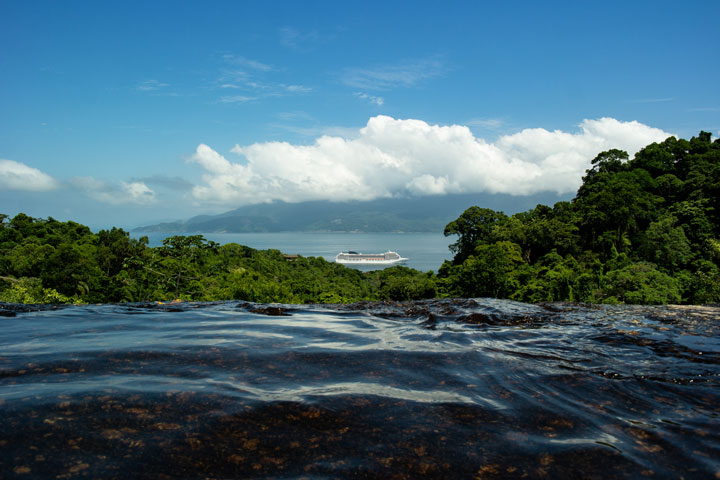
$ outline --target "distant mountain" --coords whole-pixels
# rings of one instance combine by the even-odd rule
[[[568,199],[553,193],[546,193],[525,197],[496,194],[457,195],[383,199],[362,202],[358,201],[344,202],[317,201],[297,203],[278,202],[250,205],[216,215],[201,215],[186,220],[139,227],[132,231],[139,232],[184,233],[237,233],[303,231],[390,232],[442,232],[446,224],[455,219],[470,206],[477,205],[510,214],[531,209],[540,203],[550,205],[558,201]]]

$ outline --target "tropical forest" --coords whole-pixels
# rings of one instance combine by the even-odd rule
[[[318,258],[286,255],[277,250],[257,250],[233,243],[220,245],[199,235],[171,235],[156,247],[149,247],[147,238],[135,239],[119,227],[95,232],[76,222],[34,218],[21,213],[14,216],[0,215],[0,301],[11,303],[88,303],[241,300],[252,302],[306,303],[345,303],[369,300],[412,300],[443,297],[493,297],[529,302],[563,301],[597,303],[658,304],[703,304],[720,302],[720,141],[704,131],[689,140],[673,138],[643,147],[631,160],[627,152],[615,149],[599,153],[593,161],[573,199],[511,215],[474,205],[445,227],[444,234],[457,239],[450,247],[455,258],[439,266],[437,273],[419,271],[400,266],[366,273]]]

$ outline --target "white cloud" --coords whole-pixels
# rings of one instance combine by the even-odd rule
[[[544,191],[572,194],[579,186],[583,175],[599,152],[613,148],[625,149],[632,155],[647,144],[665,139],[672,134],[635,122],[623,122],[610,118],[582,121],[577,132],[549,131],[541,128],[527,129],[513,135],[503,136],[491,144],[475,136],[467,126],[455,125],[447,126],[431,125],[423,121],[395,119],[387,116],[375,116],[354,135],[340,136],[323,135],[310,145],[295,145],[285,142],[270,142],[234,147],[231,151],[245,158],[242,162],[231,162],[207,145],[200,145],[190,160],[199,164],[206,172],[202,179],[204,184],[194,187],[193,194],[198,200],[231,206],[277,200],[292,202],[311,200],[366,200],[380,197],[481,192],[526,195]]]
[[[129,203],[142,204],[154,203],[155,199],[155,192],[150,189],[144,182],[120,182],[120,183],[121,190],[127,195],[126,197]]]
[[[503,119],[497,118],[474,118],[466,122],[466,125],[472,127],[477,127],[490,130],[495,130],[503,127],[505,123]]]
[[[137,90],[142,91],[156,91],[164,88],[169,86],[169,84],[163,83],[153,79],[152,80],[142,81],[136,88]]]
[[[300,85],[288,85],[280,84],[279,87],[285,90],[290,93],[308,93],[312,91],[312,88]]]
[[[385,90],[398,87],[411,87],[423,80],[439,76],[444,73],[444,68],[442,63],[436,59],[426,59],[422,60],[391,65],[378,66],[370,68],[346,68],[341,75],[341,82],[348,86],[364,90]]]
[[[223,56],[223,58],[226,62],[230,64],[249,68],[254,70],[265,71],[269,71],[274,70],[272,66],[261,62],[243,57],[229,54]]]
[[[382,97],[370,95],[362,92],[356,92],[354,95],[359,98],[365,100],[366,100],[377,105],[377,106],[381,106],[384,104],[384,100]]]
[[[127,182],[121,181],[116,184],[111,183],[90,177],[74,177],[69,182],[74,186],[83,191],[91,198],[97,201],[114,205],[127,204],[145,205],[154,203],[156,200],[155,192],[148,187],[144,182],[138,181]]]
[[[235,95],[233,96],[223,96],[219,99],[221,103],[244,103],[256,100],[256,97],[252,97],[240,95]]]
[[[293,83],[281,83],[275,78],[287,75],[281,70],[255,60],[248,59],[244,57],[232,55],[224,55],[223,60],[231,69],[222,69],[220,75],[216,81],[216,88],[224,90],[239,90],[244,91],[245,95],[227,95],[220,98],[220,103],[241,103],[253,100],[259,100],[263,98],[290,95],[306,94],[312,92],[313,88]]]
[[[0,159],[0,188],[11,190],[40,191],[46,191],[58,188],[59,184],[55,179],[37,169],[16,161],[4,159]]]
[[[411,193],[419,195],[432,195],[443,194],[457,186],[451,186],[447,176],[437,177],[428,174],[424,174],[414,178],[407,183],[406,187]]]

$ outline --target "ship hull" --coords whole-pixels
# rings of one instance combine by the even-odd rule
[[[401,263],[407,261],[407,258],[404,258],[396,260],[337,260],[336,258],[336,263],[344,264],[361,265],[389,265]]]
[[[353,252],[341,252],[335,257],[335,262],[346,265],[389,265],[398,264],[407,261],[408,259],[402,257],[395,252],[390,252],[390,251],[383,254],[364,254]]]

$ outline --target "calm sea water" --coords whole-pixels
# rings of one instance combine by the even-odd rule
[[[219,233],[210,233],[202,234],[208,239],[222,244],[236,243],[260,250],[277,249],[287,254],[297,254],[308,257],[322,257],[329,261],[333,261],[338,252],[351,250],[363,253],[382,253],[389,250],[395,251],[409,259],[404,265],[422,271],[437,271],[444,261],[453,257],[447,247],[456,240],[456,236],[446,237],[441,234],[429,233],[337,233],[302,232],[286,232],[284,233],[247,233],[241,234]],[[151,246],[160,246],[163,239],[174,234],[162,233],[147,234]],[[133,233],[133,238],[140,238],[143,233]]]
[[[478,299],[324,306],[302,305],[263,305],[233,302],[170,304],[140,304],[45,307],[0,304],[0,478],[568,478],[698,478],[717,478],[720,474],[720,308],[578,306],[562,304],[532,305],[496,300]]]

